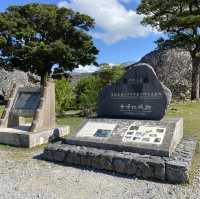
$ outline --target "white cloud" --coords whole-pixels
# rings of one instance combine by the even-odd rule
[[[101,70],[101,69],[100,65],[99,67],[92,65],[88,65],[84,66],[80,65],[79,67],[74,69],[72,72],[73,74],[88,73],[93,73],[97,71]],[[113,67],[117,65],[118,64],[109,63],[110,66]]]
[[[96,38],[100,39],[109,44],[111,43],[115,43],[121,40],[126,39],[129,37],[135,38],[138,37],[144,37],[154,32],[150,27],[145,27],[140,24],[141,20],[142,20],[143,16],[137,15],[136,11],[130,9],[130,10],[126,9],[120,1],[127,2],[130,0],[71,0],[67,1],[62,1],[57,5],[60,7],[65,7],[70,8],[76,11],[89,15],[95,19],[96,25],[101,31],[95,31],[92,35]]]
[[[98,71],[100,68],[93,65],[81,66],[80,64],[79,68],[74,69],[73,72],[74,73],[92,73]]]

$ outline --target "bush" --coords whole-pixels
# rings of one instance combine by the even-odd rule
[[[99,72],[94,75],[89,75],[86,77],[82,77],[76,86],[75,92],[76,94],[76,103],[79,108],[83,111],[84,116],[90,116],[96,109],[98,97],[100,91],[102,87],[108,84],[113,83],[120,79],[125,72],[125,71],[124,67],[120,66],[111,67],[108,65],[106,65],[102,67],[102,68]]]
[[[62,80],[57,80],[55,85],[56,103],[56,112],[60,112],[61,113],[70,109],[74,105],[75,101],[75,97],[73,89],[71,84],[69,80],[67,80],[64,78],[60,79]]]
[[[92,113],[96,108],[98,95],[101,88],[101,82],[99,77],[97,76],[92,75],[85,77],[81,78],[77,85],[76,86],[75,92],[76,94],[76,100],[77,104],[79,107],[83,112],[84,116],[88,116],[92,114]]]
[[[85,76],[81,78],[75,87],[75,89],[73,89],[72,85],[68,79],[67,81],[64,77],[60,80],[56,80],[56,111],[62,113],[62,112],[67,111],[73,108],[74,109],[79,109],[83,111],[84,116],[90,116],[96,109],[98,97],[101,88],[106,85],[110,83],[116,82],[117,80],[121,78],[125,71],[125,69],[121,66],[110,67],[109,65],[105,65],[100,71],[100,72],[94,75],[89,75],[85,77]]]

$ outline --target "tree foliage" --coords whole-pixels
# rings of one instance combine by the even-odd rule
[[[192,59],[193,70],[192,77],[192,82],[191,99],[199,98],[199,89],[200,57],[200,1],[198,0],[142,0],[137,10],[138,14],[143,14],[145,15],[144,19],[142,23],[146,25],[150,25],[158,30],[163,32],[167,34],[167,38],[162,38],[157,41],[158,47],[163,49],[175,47],[180,47],[185,49],[189,51],[191,55]]]
[[[91,37],[87,33],[90,29],[94,27],[94,20],[89,17],[89,16],[78,13],[66,8],[59,8],[55,5],[39,4],[29,4],[22,6],[11,6],[4,12],[0,13],[0,65],[11,68],[18,68],[25,71],[31,71],[41,76],[43,81],[46,75],[51,72],[52,65],[57,64],[66,70],[72,70],[80,65],[96,64],[96,56],[98,51],[94,45]]]
[[[98,76],[90,75],[89,76],[81,78],[77,85],[75,90],[76,96],[78,107],[82,110],[83,110],[84,115],[90,115],[96,108],[98,95],[101,88],[101,82],[99,77]]]
[[[84,115],[91,115],[93,111],[97,110],[96,109],[99,92],[100,92],[101,88],[108,84],[113,83],[120,79],[125,72],[125,71],[124,67],[120,66],[118,66],[112,67],[108,65],[103,65],[99,72],[95,74],[89,75],[86,77],[82,77],[76,86],[75,91],[77,107],[82,110],[83,110]]]
[[[125,72],[125,68],[123,66],[119,65],[115,66],[111,66],[107,64],[106,64],[102,66],[101,65],[101,69],[98,75],[99,75],[100,79],[101,79],[102,87],[108,84],[114,83],[115,82],[122,77]]]
[[[56,112],[63,113],[61,112],[67,111],[73,107],[75,101],[75,97],[74,93],[73,88],[69,80],[67,80],[64,78],[60,79],[62,80],[57,80],[55,85],[56,103]]]

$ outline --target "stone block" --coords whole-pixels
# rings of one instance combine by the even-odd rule
[[[163,159],[159,158],[152,157],[150,161],[148,161],[149,166],[152,168],[153,168],[154,176],[155,179],[163,181],[165,180],[165,161]]]
[[[170,162],[166,162],[166,176],[167,180],[173,183],[188,183],[189,181],[189,169],[187,164],[183,162],[177,161],[168,161]]]
[[[54,156],[53,153],[55,152],[48,148],[45,148],[45,150],[43,154],[42,153],[42,158],[45,160],[51,161],[55,162],[56,160],[55,161]]]
[[[64,150],[60,149],[53,151],[53,157],[54,161],[59,162],[64,162],[66,154],[66,152]]]
[[[30,132],[24,129],[24,130],[19,129],[15,128],[0,128],[0,143],[19,147],[26,147],[31,148],[44,144],[62,137],[68,135],[69,133],[69,127],[57,127],[56,130],[57,134],[56,132],[55,134],[55,129],[51,129],[38,132]],[[61,131],[62,133],[59,132]]]
[[[113,160],[113,165],[114,171],[118,172],[116,173],[127,174],[127,172],[130,166],[129,166],[131,162],[129,159],[121,157],[114,157]]]
[[[134,176],[145,179],[151,179],[163,181],[167,181],[171,183],[185,183],[189,181],[189,175],[191,167],[193,155],[194,155],[196,147],[196,141],[194,140],[183,139],[181,143],[177,147],[176,151],[173,153],[172,157],[163,157],[148,155],[143,155],[135,153],[129,152],[121,152],[112,150],[108,150],[100,149],[92,147],[83,147],[75,145],[71,145],[63,143],[53,144],[49,145],[44,151],[44,159],[51,161],[58,162],[62,162],[68,165],[80,165],[84,167],[90,167],[96,169],[110,171],[126,175]],[[185,148],[189,144],[191,145]]]
[[[167,180],[173,183],[188,183],[189,181],[189,177],[190,171],[192,164],[193,157],[195,153],[197,146],[197,141],[193,139],[185,138],[179,146],[174,154],[170,158],[166,158],[166,176]]]

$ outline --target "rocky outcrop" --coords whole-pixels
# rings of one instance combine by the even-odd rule
[[[173,97],[180,98],[185,98],[190,97],[191,81],[192,64],[191,59],[190,53],[182,49],[169,49],[167,50],[157,50],[150,53],[144,56],[139,62],[146,63],[150,64],[154,69],[160,81],[161,81],[172,91],[173,95]]]
[[[27,86],[33,86],[37,84],[39,84],[40,80],[41,79],[37,76],[31,73],[26,73],[22,71],[17,70],[9,71],[8,71],[4,69],[0,68],[0,103],[2,103],[6,100],[7,100],[11,90],[13,86],[13,84]]]

